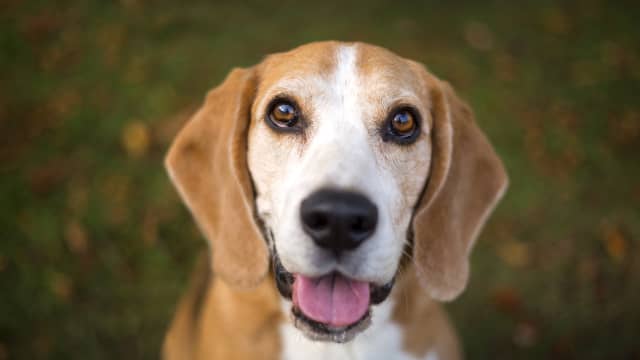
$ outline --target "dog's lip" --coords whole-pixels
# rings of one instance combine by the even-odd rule
[[[312,320],[306,316],[296,307],[292,305],[291,314],[294,325],[304,333],[305,335],[313,340],[320,341],[329,341],[339,343],[344,343],[351,340],[360,332],[366,329],[371,323],[371,311],[369,310],[357,321],[355,323],[341,327],[333,327],[323,323]]]

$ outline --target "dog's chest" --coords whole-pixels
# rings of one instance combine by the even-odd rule
[[[416,360],[420,359],[437,360],[436,353],[429,352],[423,357],[418,358],[403,349],[403,331],[399,326],[391,321],[390,316],[393,305],[390,300],[374,308],[371,326],[352,341],[345,344],[339,344],[323,342],[316,342],[308,339],[288,321],[280,327],[282,343],[282,360],[325,360],[329,359],[336,360],[357,360],[361,359],[372,360]],[[286,303],[282,308],[288,308],[290,303]]]

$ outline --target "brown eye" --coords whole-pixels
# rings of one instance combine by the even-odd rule
[[[416,126],[416,122],[412,113],[406,110],[403,110],[396,113],[391,120],[391,127],[394,133],[398,135],[410,135],[414,130]]]
[[[384,141],[391,141],[401,145],[409,144],[416,140],[420,133],[419,129],[421,120],[419,113],[412,107],[403,107],[390,113],[385,124],[381,130],[381,134]]]
[[[270,122],[275,126],[281,128],[290,128],[296,125],[298,121],[299,116],[298,111],[292,103],[284,101],[280,101],[272,105],[271,109],[268,115]]]

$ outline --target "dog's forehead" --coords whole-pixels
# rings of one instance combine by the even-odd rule
[[[286,52],[269,55],[260,66],[260,79],[262,87],[268,87],[284,79],[303,77],[311,75],[322,77],[329,77],[335,68],[337,63],[337,59],[336,54],[342,45],[335,42],[324,42],[307,44]]]
[[[319,93],[333,88],[326,85],[336,81],[336,74],[347,71],[353,79],[357,79],[357,86],[363,101],[373,104],[385,105],[396,98],[410,102],[427,99],[428,87],[420,73],[424,71],[420,66],[397,55],[383,48],[360,43],[321,42],[302,46],[288,52],[275,54],[267,57],[259,67],[259,74],[258,100],[279,94],[294,95],[304,102],[315,96],[330,95]]]
[[[365,81],[369,89],[373,90],[377,87],[385,87],[387,91],[389,88],[402,89],[415,92],[421,96],[426,95],[426,87],[421,74],[424,70],[421,66],[411,61],[409,61],[383,48],[364,44],[358,44],[357,48],[357,69],[359,77]]]

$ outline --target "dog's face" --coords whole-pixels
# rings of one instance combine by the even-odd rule
[[[366,318],[372,295],[384,288],[390,289],[403,252],[407,247],[409,226],[415,206],[429,173],[431,154],[430,136],[432,117],[427,85],[409,62],[383,50],[351,45],[334,45],[320,50],[312,46],[270,57],[261,65],[260,72],[269,75],[261,79],[251,111],[251,124],[248,141],[248,165],[255,186],[257,212],[272,235],[272,251],[279,258],[281,269],[293,275],[279,277],[281,291],[287,297],[292,289],[297,315],[335,329],[354,325]],[[337,286],[325,286],[324,282],[336,282],[336,278],[345,283],[345,290]],[[306,296],[323,299],[334,304],[315,304]],[[308,289],[299,283],[307,279],[315,281]],[[350,297],[366,296],[366,302],[353,301]],[[350,307],[350,314],[342,314],[340,307]]]
[[[499,159],[474,123],[470,110],[457,98],[449,86],[428,73],[422,66],[370,45],[327,42],[302,46],[289,52],[273,55],[251,69],[233,71],[224,83],[210,93],[204,106],[180,133],[167,158],[167,167],[174,183],[208,239],[212,249],[214,272],[231,284],[249,286],[261,280],[271,262],[279,293],[290,302],[294,324],[312,339],[345,342],[367,327],[373,306],[385,300],[393,286],[404,253],[409,256],[423,288],[435,299],[450,300],[463,291],[468,275],[468,254],[478,233],[506,186],[506,175]]]

